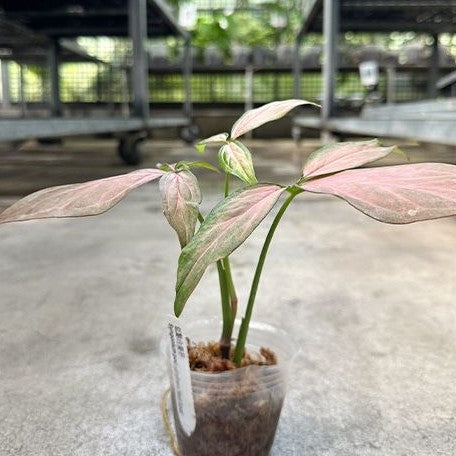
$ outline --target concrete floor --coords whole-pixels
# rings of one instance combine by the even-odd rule
[[[456,218],[403,226],[390,226],[368,219],[342,201],[326,196],[301,195],[289,209],[274,240],[261,284],[254,318],[286,327],[299,350],[272,455],[282,455],[422,455],[456,455]],[[0,455],[129,455],[171,455],[159,412],[160,395],[168,383],[160,362],[159,343],[167,315],[171,313],[178,243],[162,216],[156,183],[140,188],[109,213],[95,218],[31,222],[0,227]],[[72,142],[63,147],[43,149],[29,144],[17,152],[6,150],[0,153],[0,205],[6,206],[20,195],[45,186],[78,181],[124,172],[111,150],[112,142]],[[252,147],[261,180],[289,182],[299,173],[296,165],[309,148],[307,143],[298,154],[291,142],[255,142]],[[231,259],[243,305],[257,256],[271,219],[267,219]],[[183,314],[184,321],[218,314],[219,308],[215,269],[210,267]],[[174,161],[188,152],[179,142],[155,143],[149,146],[144,166],[152,166],[159,160]],[[409,148],[413,160],[455,161],[454,150]],[[215,185],[211,175],[203,171],[204,211],[215,200],[222,185]]]

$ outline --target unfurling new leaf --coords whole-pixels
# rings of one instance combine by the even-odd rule
[[[171,172],[162,176],[159,183],[160,191],[162,196],[163,210],[165,216],[172,228],[176,231],[182,249],[190,241],[194,233],[199,211],[198,207],[201,202],[201,194],[196,177],[190,171],[186,170],[179,172]]]
[[[245,188],[234,192],[215,206],[190,242],[182,251],[179,259],[174,308],[176,316],[180,315],[188,299],[203,275],[208,265],[227,256],[243,243],[274,206],[279,197],[285,189],[277,185],[267,184],[261,184]]]
[[[257,183],[251,155],[250,151],[243,144],[238,141],[231,141],[222,146],[219,151],[218,156],[220,167],[226,172],[238,177],[249,185],[253,185]]]
[[[152,168],[134,171],[130,173],[96,180],[83,183],[65,185],[44,189],[27,196],[14,204],[0,214],[0,223],[5,223],[47,218],[74,217],[98,215],[110,209],[126,196],[130,191],[146,183],[162,176],[164,171]]]

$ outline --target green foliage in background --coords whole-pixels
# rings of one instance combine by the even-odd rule
[[[210,11],[206,9],[199,12],[196,24],[192,31],[193,43],[200,57],[209,46],[214,46],[219,49],[225,59],[229,60],[233,45],[245,46],[253,48],[258,47],[273,48],[280,44],[291,44],[301,21],[300,10],[300,0],[283,0],[279,2],[264,2],[260,4],[245,0],[236,2],[235,8],[215,8]],[[177,7],[183,2],[177,0],[172,3]]]

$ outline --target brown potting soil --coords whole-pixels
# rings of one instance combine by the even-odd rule
[[[268,455],[272,445],[285,393],[284,381],[276,376],[278,371],[273,374],[275,379],[271,381],[269,366],[277,365],[277,358],[272,351],[262,348],[259,353],[246,354],[243,359],[243,366],[247,369],[240,369],[233,373],[234,379],[220,372],[237,368],[232,361],[221,359],[219,343],[201,343],[197,344],[188,344],[189,357],[192,370],[203,371],[214,377],[214,382],[210,381],[206,388],[194,387],[194,401],[196,416],[196,428],[190,436],[185,435],[176,419],[176,432],[181,452],[183,456],[263,456]]]
[[[195,343],[188,341],[188,350],[190,369],[194,371],[217,372],[232,370],[237,368],[236,364],[232,361],[234,354],[233,348],[230,353],[230,359],[223,359],[219,342]],[[253,365],[263,366],[268,365],[273,365],[277,364],[277,358],[274,352],[267,348],[262,347],[259,353],[253,353],[245,352],[241,362],[241,367],[245,367]]]

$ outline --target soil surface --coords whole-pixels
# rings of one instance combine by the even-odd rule
[[[234,348],[231,349],[229,359],[223,359],[221,352],[221,347],[219,342],[204,342],[194,343],[188,340],[188,351],[190,367],[192,371],[219,372],[231,370],[238,368],[233,361],[234,353]],[[273,365],[277,364],[277,358],[274,352],[267,348],[262,347],[258,353],[250,353],[246,351],[241,362],[241,368],[254,365],[261,366]]]

